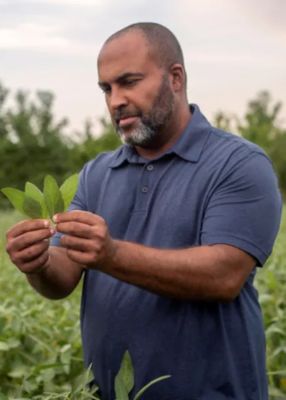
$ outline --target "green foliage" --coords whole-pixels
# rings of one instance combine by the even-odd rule
[[[6,114],[4,108],[5,103],[8,96],[9,92],[0,82],[0,141],[2,141],[7,140],[8,134],[9,134],[7,121],[6,120]]]
[[[101,152],[116,148],[120,143],[117,135],[113,132],[112,125],[104,120],[101,120],[102,132],[97,138],[93,131],[91,123],[87,122],[82,132],[78,132],[79,143],[74,132],[68,132],[68,122],[66,118],[56,121],[53,113],[54,97],[51,93],[42,91],[37,92],[34,100],[31,100],[29,92],[19,91],[15,94],[12,105],[8,107],[9,91],[0,82],[0,187],[12,186],[22,190],[24,182],[31,181],[36,185],[40,185],[48,171],[58,181],[62,181],[68,176],[79,171],[85,163]],[[4,196],[0,196],[0,208],[7,207],[8,203]]]
[[[133,400],[139,400],[147,390],[148,389],[153,385],[163,380],[168,379],[172,376],[168,375],[165,375],[160,377],[159,377],[146,384],[145,386],[141,388],[135,396]]]
[[[10,262],[4,250],[5,244],[4,232],[22,217],[17,212],[1,213],[0,252],[0,263],[1,267],[0,286],[0,399],[33,399],[37,400],[58,399],[80,400],[97,399],[96,394],[92,395],[87,389],[86,384],[91,378],[90,372],[83,369],[82,352],[79,323],[80,286],[68,299],[57,301],[46,300],[34,292],[29,286],[24,277]]]
[[[73,175],[66,179],[63,183],[60,188],[60,192],[62,196],[64,203],[64,209],[66,210],[69,206],[75,194],[78,185],[79,175],[77,174],[73,174]]]
[[[21,273],[11,264],[5,251],[5,233],[9,227],[21,219],[21,215],[15,212],[2,212],[0,216],[1,221],[0,242],[0,263],[1,267],[0,282],[1,289],[0,296],[0,400],[21,399],[48,400],[52,399],[65,400],[100,400],[98,393],[98,388],[89,389],[87,385],[92,379],[90,370],[85,371],[83,367],[82,350],[80,334],[80,321],[79,314],[81,285],[68,298],[58,301],[47,300],[36,293],[28,284]],[[122,360],[120,369],[115,382],[117,400],[124,400],[119,395],[119,380],[129,394],[134,384],[134,373],[130,355],[127,351]],[[163,376],[149,383],[136,394],[133,400],[139,400],[144,392],[153,384],[168,377]]]
[[[21,191],[17,189],[8,187],[1,189],[2,193],[7,197],[15,209],[31,218],[45,218],[49,216],[51,220],[55,214],[65,211],[68,207],[75,194],[78,184],[78,174],[75,174],[68,178],[67,178],[60,188],[59,187],[55,178],[50,175],[45,175],[43,192],[35,185],[29,182],[26,182],[25,187],[25,191]]]
[[[25,212],[23,208],[25,198],[25,194],[23,191],[13,188],[7,187],[1,189],[2,193],[7,197],[15,209],[19,211],[23,214],[25,214]]]
[[[129,395],[133,389],[134,383],[134,371],[131,356],[127,350],[123,356],[121,363],[120,368],[115,378],[115,392],[116,400],[129,400]],[[157,378],[148,383],[135,394],[133,400],[139,400],[146,391],[149,388],[156,383],[163,380],[170,378],[170,375],[166,375]]]
[[[0,187],[7,186],[13,186],[23,189],[23,182],[30,180],[39,185],[48,170],[58,179],[62,179],[67,175],[69,171],[76,172],[72,168],[69,155],[70,151],[66,140],[64,140],[64,129],[67,124],[67,120],[63,119],[59,122],[55,122],[52,109],[54,99],[51,93],[38,91],[35,101],[31,101],[27,92],[19,91],[15,94],[14,106],[7,107],[5,102],[8,100],[8,91],[0,85],[0,98],[3,98],[2,106],[0,114],[0,124],[4,133],[0,138]],[[1,198],[0,206],[6,205],[4,198]]]
[[[44,180],[44,186],[43,190],[44,198],[48,211],[50,218],[51,218],[57,213],[63,212],[64,210],[64,202],[62,194],[59,188],[56,180],[51,175],[47,175]]]
[[[50,92],[40,91],[36,93],[35,100],[31,100],[28,92],[19,90],[15,95],[13,106],[8,107],[10,92],[0,83],[0,187],[11,186],[19,188],[29,179],[39,186],[48,170],[57,181],[62,181],[68,176],[80,170],[85,163],[102,152],[116,149],[121,143],[119,137],[115,134],[111,123],[104,118],[100,119],[101,129],[100,135],[95,135],[92,123],[87,120],[81,132],[68,132],[68,121],[65,117],[56,122],[53,111],[54,97]],[[279,117],[282,107],[282,102],[273,103],[269,92],[263,91],[248,103],[244,117],[240,119],[234,114],[227,115],[221,111],[215,115],[214,124],[224,130],[235,131],[263,148],[273,161],[275,169],[278,175],[281,188],[286,197],[286,154],[284,150],[286,145],[286,130],[281,125]],[[4,197],[0,197],[0,208],[8,205]]]
[[[88,391],[86,384],[91,378],[89,371],[83,370],[79,322],[80,287],[67,299],[56,301],[47,300],[36,294],[29,286],[23,277],[10,262],[4,250],[5,246],[4,232],[21,218],[20,214],[8,212],[2,212],[0,216],[1,221],[0,242],[0,263],[1,267],[0,284],[0,399],[25,399],[46,400],[50,399],[75,400],[99,399],[99,396]],[[284,207],[282,226],[273,253],[266,266],[259,270],[256,279],[256,284],[259,290],[264,319],[267,342],[267,354],[268,374],[270,385],[270,400],[280,400],[286,398],[286,349],[285,345],[286,319],[286,250],[285,246],[286,234],[286,210]],[[132,380],[122,378],[126,383],[127,388],[131,387]],[[125,359],[126,364],[124,370],[130,369],[130,361]],[[140,394],[140,390],[133,400],[138,400]]]
[[[134,374],[132,362],[131,357],[128,351],[126,351],[123,356],[119,371],[116,376],[115,379],[115,390],[116,400],[128,400],[129,398],[129,394],[131,391],[134,385]]]
[[[230,115],[227,114],[222,111],[219,111],[215,113],[213,124],[218,128],[225,131],[231,132],[234,128],[234,124],[236,124],[237,125],[239,121],[235,115],[234,114]]]
[[[79,324],[80,287],[66,300],[52,302],[41,297],[32,290],[9,260],[5,252],[4,232],[20,218],[19,214],[7,212],[1,214],[0,263],[1,267],[0,284],[0,400],[21,399],[99,400],[96,388],[93,394],[88,390],[86,384],[90,379],[90,372],[83,370]],[[34,199],[37,204],[41,204],[43,215],[47,216],[48,211],[45,207],[44,195],[36,185],[41,185],[47,171],[59,182],[82,168],[83,164],[101,152],[114,149],[119,146],[120,141],[109,122],[101,120],[102,131],[99,137],[95,136],[90,122],[86,122],[83,132],[77,133],[80,140],[76,141],[73,132],[66,132],[69,123],[65,118],[56,122],[53,113],[54,96],[50,93],[41,91],[37,92],[35,100],[31,100],[28,92],[18,91],[15,96],[13,106],[7,106],[10,94],[9,90],[0,83],[0,187],[7,187],[5,195],[9,197],[7,186],[22,188],[26,181],[25,191],[19,190],[13,197],[14,206],[23,212],[31,207],[36,214]],[[285,248],[286,232],[286,216],[284,211],[283,224],[272,256],[267,264],[257,275],[256,283],[260,293],[260,299],[264,316],[267,344],[267,358],[270,387],[270,400],[280,400],[286,398],[286,312],[286,252]],[[217,114],[215,124],[223,129],[238,131],[241,135],[263,147],[272,159],[279,178],[281,188],[286,195],[286,132],[278,118],[283,104],[279,102],[273,104],[269,92],[260,92],[257,97],[249,102],[244,118],[240,120],[234,115]],[[115,384],[119,392],[119,385],[124,385],[123,393],[129,393],[132,382],[120,373]],[[65,200],[71,198],[69,184],[65,182],[60,189]],[[152,384],[168,377],[160,377],[149,383],[136,394],[133,400],[138,400],[145,390]],[[126,358],[124,370],[128,371],[132,362]],[[57,208],[56,202],[50,202],[49,206],[50,212]],[[7,206],[4,195],[0,199],[0,207]]]
[[[267,362],[271,399],[279,400],[286,398],[286,250],[285,246],[286,234],[286,209],[284,205],[282,223],[278,237],[272,255],[265,266],[257,273],[256,282],[260,295],[259,297],[263,312],[267,344]]]
[[[282,105],[279,101],[273,105],[271,103],[271,96],[267,91],[263,91],[258,93],[257,97],[248,103],[248,107],[244,117],[244,121],[238,126],[239,132],[247,139],[258,144],[267,151],[271,148],[272,143],[276,138],[279,133],[278,123],[277,119],[282,106]]]
[[[41,209],[41,214],[39,215],[43,218],[47,218],[48,216],[48,212],[46,204],[43,193],[37,186],[30,182],[26,182],[25,187],[25,191],[26,195],[33,199],[39,204]],[[20,212],[22,211],[20,210],[19,210]]]
[[[71,153],[72,161],[74,165],[82,166],[85,163],[96,156],[100,153],[116,149],[121,143],[120,139],[114,132],[112,124],[103,117],[100,121],[102,127],[102,131],[99,137],[95,138],[92,129],[92,124],[88,121],[86,122],[84,132],[78,136],[80,136],[80,142],[72,148]]]
[[[25,194],[23,206],[23,210],[26,215],[31,218],[43,218],[42,210],[41,205],[38,201],[29,196],[28,196]]]

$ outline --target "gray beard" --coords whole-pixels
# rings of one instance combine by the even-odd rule
[[[162,80],[158,93],[150,112],[144,116],[143,115],[136,128],[127,134],[119,127],[117,127],[117,131],[123,143],[136,146],[147,147],[154,142],[155,142],[163,128],[166,127],[174,111],[174,97],[168,83],[167,75],[165,75]]]
[[[132,130],[129,134],[125,134],[124,130],[120,129],[121,128],[117,129],[117,133],[118,133],[123,143],[135,146],[142,146],[140,147],[148,146],[153,140],[156,136],[156,133],[154,129],[146,125],[145,125],[141,120],[137,128]]]

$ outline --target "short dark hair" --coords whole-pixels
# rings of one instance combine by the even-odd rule
[[[142,32],[153,51],[157,61],[159,65],[165,67],[167,70],[172,64],[178,63],[182,65],[185,71],[183,52],[180,45],[176,37],[169,29],[162,25],[157,23],[151,22],[137,22],[139,23],[134,23],[125,27],[111,35],[106,41],[105,44],[116,38],[130,31],[134,30],[138,30]]]

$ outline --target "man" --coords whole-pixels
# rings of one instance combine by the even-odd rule
[[[78,190],[69,212],[54,216],[57,233],[50,248],[46,240],[56,232],[45,220],[22,221],[7,233],[7,248],[12,260],[27,277],[31,285],[41,294],[50,298],[61,298],[73,291],[84,273],[81,316],[82,336],[86,365],[92,364],[95,380],[101,389],[103,399],[114,400],[113,381],[124,351],[128,348],[133,359],[136,375],[135,392],[150,380],[169,373],[172,377],[151,387],[145,395],[147,400],[264,400],[268,399],[265,366],[265,343],[261,313],[253,283],[256,267],[261,267],[271,252],[280,222],[281,202],[277,182],[269,160],[260,148],[238,137],[211,127],[196,105],[189,106],[186,95],[186,75],[180,46],[171,32],[160,24],[138,23],[127,27],[111,36],[103,45],[98,58],[99,86],[103,91],[114,126],[125,144],[114,152],[101,154],[83,168]]]

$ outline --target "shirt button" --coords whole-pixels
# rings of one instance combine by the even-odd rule
[[[149,189],[147,186],[143,186],[141,190],[143,193],[147,193]]]
[[[155,167],[151,164],[150,163],[147,167],[148,172],[149,171],[152,171],[154,168]]]

